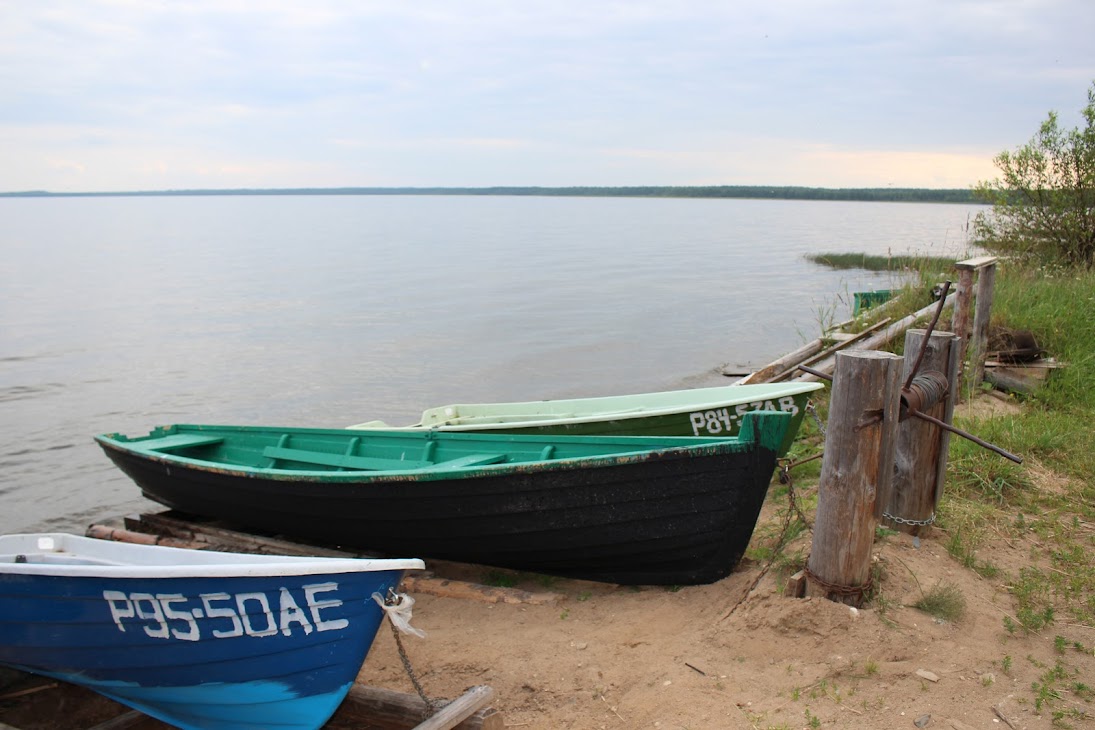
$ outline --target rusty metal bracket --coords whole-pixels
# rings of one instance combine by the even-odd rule
[[[865,410],[861,418],[852,429],[857,433],[868,427],[881,423],[884,419],[884,411],[881,409],[873,409],[869,410]]]

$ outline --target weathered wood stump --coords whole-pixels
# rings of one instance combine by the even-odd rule
[[[883,524],[913,535],[921,535],[934,520],[935,509],[943,490],[950,433],[929,422],[909,416],[901,422],[897,432],[894,475],[890,488],[881,501]],[[927,343],[920,365],[920,373],[935,372],[945,376],[949,386],[941,399],[920,412],[951,424],[954,408],[960,351],[959,337],[950,332],[933,332]],[[925,343],[926,330],[916,329],[907,331],[905,342],[905,361],[901,382],[906,382]]]
[[[819,485],[819,501],[815,521],[811,554],[806,569],[808,580],[806,593],[855,606],[860,605],[870,587],[871,548],[879,515],[879,493],[888,491],[893,474],[895,440],[900,410],[900,380],[902,358],[889,353],[874,351],[838,352],[834,371],[825,448]]]
[[[959,364],[963,363],[968,351],[970,355],[970,367],[964,370],[968,382],[974,385],[980,383],[984,373],[984,363],[987,346],[988,327],[991,313],[997,257],[985,256],[957,262],[955,266],[960,274],[956,292],[956,300],[951,329],[959,337]],[[976,296],[976,308],[972,330],[970,324],[970,312],[974,294],[974,277],[977,273]]]

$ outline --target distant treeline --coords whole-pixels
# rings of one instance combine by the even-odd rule
[[[845,201],[979,203],[970,189],[876,188],[822,188],[787,186],[698,186],[568,187],[513,187],[499,186],[476,188],[441,187],[361,187],[250,189],[206,189],[116,192],[71,192],[67,193],[40,191],[0,193],[0,197],[110,197],[133,196],[296,195],[454,195],[507,196],[632,197],[663,198],[736,198]]]

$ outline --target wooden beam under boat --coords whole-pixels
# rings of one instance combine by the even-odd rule
[[[14,730],[51,723],[55,726],[78,726],[96,730],[120,730],[127,728],[158,730],[173,727],[83,687],[10,669],[12,675],[0,689],[0,730]],[[470,688],[464,694],[451,700],[431,697],[431,702],[440,709],[432,718],[434,725],[424,725],[425,702],[416,694],[355,683],[338,709],[324,726],[324,730],[408,730],[412,728],[452,728],[456,730],[501,730],[505,728],[504,715],[490,704],[496,698],[493,689],[485,684]],[[80,721],[96,723],[91,727]]]

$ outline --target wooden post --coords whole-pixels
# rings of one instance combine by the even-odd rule
[[[882,500],[884,524],[912,535],[921,535],[934,520],[934,512],[943,489],[950,433],[921,419],[908,416],[899,426],[896,441],[895,468],[891,488]],[[960,342],[957,336],[948,332],[932,332],[918,372],[940,372],[946,377],[949,386],[942,400],[922,412],[951,424],[957,388]],[[902,382],[906,382],[925,341],[926,330],[918,329],[906,332],[904,366]]]
[[[871,550],[879,508],[880,493],[888,492],[893,473],[894,444],[899,415],[901,358],[889,353],[874,351],[854,351],[837,353],[832,387],[825,450],[819,484],[819,501],[816,514],[811,554],[806,569],[808,579],[807,593],[856,606],[860,605],[870,585]]]
[[[959,361],[964,362],[970,334],[970,313],[972,301],[974,272],[972,268],[963,267],[964,262],[959,262],[956,266],[959,271],[959,277],[956,289],[956,297],[954,310],[952,316],[951,330],[959,339]]]
[[[973,385],[978,385],[983,381],[986,355],[988,348],[988,333],[991,316],[991,311],[994,294],[994,285],[996,265],[994,261],[980,270],[978,277],[977,289],[973,327],[971,338],[971,346],[970,378]]]
[[[957,262],[955,266],[959,273],[955,307],[952,319],[951,329],[959,338],[959,357],[960,368],[967,376],[967,380],[974,385],[979,384],[983,378],[985,354],[987,350],[987,337],[988,319],[990,315],[997,257],[985,256]],[[974,291],[973,277],[978,273],[977,292],[977,307],[972,333],[970,326],[970,312]],[[963,368],[967,352],[972,352],[970,368]],[[982,306],[986,308],[982,315]]]

